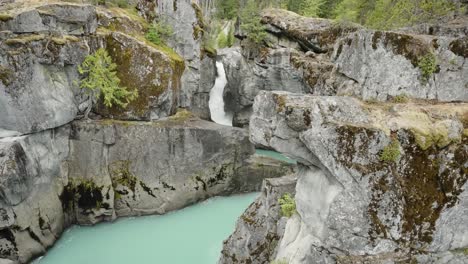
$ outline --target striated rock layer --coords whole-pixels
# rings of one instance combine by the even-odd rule
[[[297,213],[287,221],[284,232],[273,228],[271,237],[280,237],[275,249],[253,245],[246,247],[253,237],[264,235],[263,226],[246,233],[245,227],[252,223],[264,223],[265,213],[253,215],[248,211],[240,218],[236,231],[226,243],[219,263],[268,263],[274,260],[283,260],[287,263],[393,263],[398,261],[428,263],[465,263],[468,259],[465,253],[468,246],[468,131],[468,103],[446,103],[432,104],[412,102],[406,104],[384,103],[378,104],[366,103],[350,97],[326,97],[308,96],[283,92],[260,92],[255,101],[253,114],[250,125],[251,139],[256,144],[274,149],[298,160],[301,169],[294,175],[298,178],[295,193]],[[277,215],[269,216],[278,225],[285,220]]]

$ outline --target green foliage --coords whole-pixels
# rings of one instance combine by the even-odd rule
[[[83,63],[78,68],[79,73],[86,76],[80,81],[80,88],[85,89],[87,93],[95,96],[96,98],[103,97],[104,106],[111,107],[114,105],[125,108],[128,104],[130,102],[134,100],[138,97],[138,90],[129,91],[124,87],[119,87],[120,80],[116,74],[116,65],[108,54],[106,50],[101,48],[92,55],[88,55]]]
[[[451,0],[343,0],[335,8],[335,14],[336,18],[350,21],[362,24],[372,28],[385,29],[397,28],[411,25],[417,23],[430,21],[434,19],[448,14],[456,10],[456,6]]]
[[[281,208],[281,212],[283,216],[290,217],[294,214],[296,213],[296,204],[294,198],[288,193],[284,193],[281,198],[278,199],[278,203],[279,203]]]
[[[437,59],[435,54],[433,53],[428,53],[428,54],[421,58],[418,63],[418,67],[420,68],[422,76],[424,80],[424,81],[428,81],[431,77],[437,70]]]
[[[228,40],[226,35],[222,30],[219,35],[217,41],[218,39],[218,48],[223,48],[228,47]]]
[[[402,94],[398,95],[394,97],[393,98],[393,102],[396,103],[407,103],[409,100],[408,96],[405,94]]]
[[[129,6],[128,0],[91,0],[92,4],[97,5],[115,6],[122,8],[128,8]]]
[[[247,3],[242,10],[240,15],[241,21],[241,28],[246,34],[248,39],[254,43],[259,44],[263,42],[267,38],[267,34],[265,30],[265,26],[261,22],[260,9],[255,0],[247,0]]]
[[[227,39],[227,45],[228,47],[232,47],[233,46],[235,42],[235,38],[234,33],[235,29],[234,24],[231,24],[228,32]]]
[[[221,19],[227,19],[229,20],[236,19],[238,14],[239,8],[239,0],[217,0],[216,3],[217,17]]]
[[[168,39],[173,33],[173,29],[168,25],[162,22],[157,22],[159,23],[155,23],[151,24],[145,36],[146,39],[154,44],[158,45],[162,44],[164,40]]]
[[[386,162],[396,162],[401,155],[400,150],[400,144],[398,140],[396,139],[392,139],[391,143],[384,148],[380,156],[380,160]]]

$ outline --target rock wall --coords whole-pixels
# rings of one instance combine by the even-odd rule
[[[467,235],[466,206],[468,156],[466,119],[468,112],[467,103],[435,104],[405,103],[369,104],[350,97],[322,97],[276,92],[260,92],[255,101],[253,114],[250,125],[251,139],[256,144],[272,148],[298,160],[302,167],[295,175],[298,179],[295,198],[297,214],[288,220],[285,229],[274,255],[263,253],[267,257],[255,258],[260,253],[251,251],[249,256],[236,263],[267,263],[274,260],[284,260],[289,263],[359,263],[363,262],[384,263],[419,261],[435,261],[437,256],[446,255],[448,260],[440,263],[462,263],[468,259],[463,252],[468,246],[466,239]],[[235,243],[230,239],[226,243],[220,263],[233,263],[228,257],[245,251],[242,247],[249,239],[238,226],[233,237],[239,236]],[[251,221],[262,223],[262,217],[256,216]]]

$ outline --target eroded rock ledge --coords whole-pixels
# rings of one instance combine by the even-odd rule
[[[331,97],[309,96],[280,92],[261,92],[256,98],[250,125],[251,140],[257,144],[272,148],[298,160],[301,168],[296,175],[298,179],[295,198],[298,213],[288,220],[284,232],[273,229],[272,237],[281,238],[275,249],[244,246],[254,237],[263,234],[262,226],[246,235],[245,228],[251,222],[263,223],[264,214],[250,216],[248,211],[240,218],[236,231],[226,243],[220,263],[268,263],[274,260],[285,260],[289,263],[352,263],[369,261],[373,263],[384,263],[419,261],[426,263],[439,258],[445,259],[443,263],[462,263],[468,260],[466,253],[468,232],[468,103],[442,103],[412,102],[405,104],[383,103],[376,104],[364,102],[351,97]],[[284,220],[274,215],[269,217],[277,224]],[[256,203],[261,203],[265,198],[259,198]]]

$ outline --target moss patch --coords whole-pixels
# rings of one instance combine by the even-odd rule
[[[5,22],[10,20],[14,18],[12,15],[4,13],[0,13],[0,20],[1,22]]]
[[[168,89],[172,89],[172,101],[176,101],[180,87],[180,79],[185,68],[183,60],[179,59],[177,55],[165,56],[169,50],[159,52],[151,49],[153,45],[146,43],[146,46],[131,39],[126,39],[128,45],[122,45],[120,37],[114,36],[110,33],[106,39],[108,51],[113,60],[117,65],[117,75],[121,81],[121,85],[126,87],[130,90],[138,89],[139,95],[137,99],[128,104],[127,109],[122,109],[118,107],[113,107],[108,109],[102,106],[98,107],[100,113],[115,118],[129,118],[128,113],[138,119],[150,120],[150,111],[155,101]],[[170,111],[175,112],[175,107]],[[158,50],[163,49],[158,46]]]
[[[4,86],[8,86],[13,82],[15,78],[15,74],[14,71],[9,68],[5,67],[0,65],[0,80],[3,84]]]
[[[89,179],[70,179],[69,183],[65,186],[63,191],[60,197],[64,210],[69,210],[73,208],[77,205],[81,209],[83,210],[98,209],[104,206],[103,201],[103,196],[102,194],[103,186],[99,186],[93,181]]]
[[[45,35],[41,34],[32,34],[34,35],[29,35],[21,36],[16,38],[8,39],[5,42],[5,44],[13,46],[14,45],[23,45],[27,44],[31,42],[44,40],[45,39]]]
[[[455,40],[450,43],[449,48],[453,53],[459,56],[466,58],[468,57],[468,36],[465,36],[465,37]]]
[[[400,141],[399,143],[398,139],[394,138],[382,151],[380,155],[380,160],[386,162],[397,162],[401,155],[400,148]]]
[[[414,36],[400,33],[376,31],[372,38],[372,47],[376,50],[378,42],[382,42],[384,46],[391,49],[395,54],[401,55],[405,57],[410,60],[413,66],[417,67],[421,58],[426,55],[433,52],[433,46],[425,41]]]

